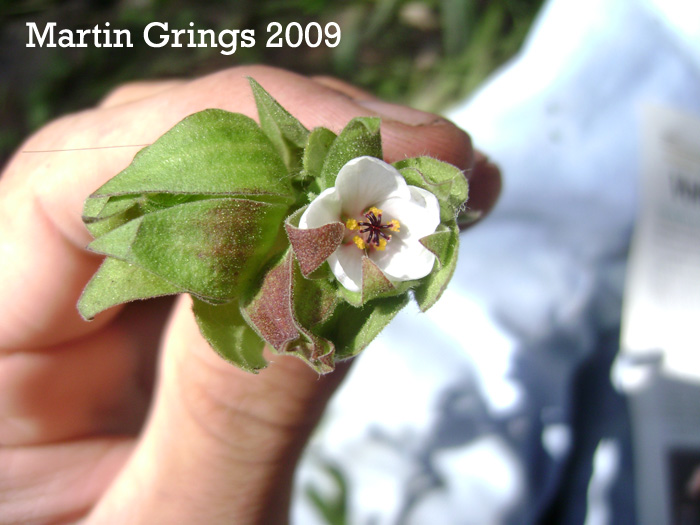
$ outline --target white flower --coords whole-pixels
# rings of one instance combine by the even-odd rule
[[[331,270],[343,286],[352,291],[360,291],[362,284],[362,258],[366,255],[380,268],[390,281],[402,281],[422,278],[432,270],[436,257],[419,242],[421,238],[434,233],[440,222],[440,210],[437,198],[427,190],[409,185],[394,167],[376,158],[366,156],[353,159],[343,166],[339,172],[334,187],[326,189],[311,203],[300,218],[299,229],[317,228],[333,222],[343,222],[346,227],[346,234],[342,244],[328,259]]]

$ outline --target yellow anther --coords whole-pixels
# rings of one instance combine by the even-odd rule
[[[373,206],[367,210],[367,213],[372,213],[377,217],[382,214],[382,210],[379,209]]]
[[[345,225],[347,229],[352,230],[359,230],[360,228],[358,223],[356,219],[351,218],[346,221]]]
[[[355,245],[360,249],[364,249],[366,248],[366,244],[364,240],[359,236],[355,235],[352,239]]]
[[[379,244],[375,248],[381,251],[385,250],[387,244],[387,240],[383,238],[380,238],[379,240]]]
[[[400,224],[398,220],[395,219],[389,222],[390,228],[392,231],[399,232],[400,230]]]

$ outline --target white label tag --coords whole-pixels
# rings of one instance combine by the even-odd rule
[[[637,355],[660,352],[662,356],[661,370],[668,375],[700,380],[700,119],[665,108],[649,107],[644,113],[642,173],[640,204],[629,260],[623,305],[621,342],[623,355]]]

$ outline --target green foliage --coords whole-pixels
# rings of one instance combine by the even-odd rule
[[[279,227],[287,212],[286,206],[235,198],[203,200],[159,210],[130,221],[98,238],[89,245],[89,249],[142,267],[186,291],[213,302],[230,301],[244,291],[273,246]]]
[[[213,305],[194,298],[193,303],[193,311],[198,325],[203,335],[213,348],[217,350],[222,357],[246,371],[255,372],[266,366],[266,362],[262,355],[264,343],[248,325],[241,315],[239,304],[235,301],[220,305]]]
[[[292,248],[299,263],[302,274],[307,277],[319,268],[340,245],[344,237],[345,227],[341,222],[329,223],[319,228],[303,229],[298,228],[298,222],[304,207],[288,218],[285,224],[285,228]]]
[[[393,164],[399,170],[409,184],[426,189],[438,197],[441,207],[441,219],[443,223],[453,224],[458,213],[468,198],[468,183],[463,173],[457,168],[435,159],[428,157],[420,157],[402,160]]]
[[[179,293],[185,291],[140,267],[112,257],[107,257],[80,297],[78,308],[84,318],[91,319],[100,312],[117,305],[136,300]]]
[[[441,230],[430,236],[423,239],[422,243],[437,256],[436,264],[437,268],[423,280],[414,292],[414,297],[421,310],[425,311],[434,305],[443,293],[454,273],[457,262],[459,229],[456,225],[450,229],[444,226]]]
[[[254,79],[250,78],[250,82],[256,102],[260,121],[260,126],[277,150],[290,172],[300,171],[303,152],[309,136],[309,131],[294,117],[290,114],[257,83]]]
[[[335,142],[336,136],[330,129],[319,127],[314,129],[310,132],[304,152],[302,164],[303,164],[303,173],[305,177],[313,179],[320,177],[322,172],[323,166],[331,146]]]
[[[227,195],[252,196],[290,202],[292,198],[292,190],[287,171],[278,153],[272,146],[268,134],[263,132],[253,120],[242,115],[216,109],[209,109],[188,116],[151,145],[141,150],[127,168],[96,191],[93,196],[110,196],[152,194]],[[163,206],[169,204],[166,197]]]
[[[133,163],[93,193],[84,204],[83,219],[95,238],[88,248],[107,257],[86,288],[77,306],[86,320],[113,306],[138,299],[185,292],[193,296],[193,309],[200,331],[213,348],[225,359],[252,373],[267,365],[261,353],[266,342],[277,353],[298,356],[321,374],[334,370],[336,360],[359,354],[406,304],[412,289],[421,309],[427,309],[439,298],[454,270],[458,243],[456,215],[468,193],[467,181],[457,168],[430,158],[407,159],[396,164],[409,182],[433,192],[440,204],[442,226],[421,241],[436,257],[434,272],[420,280],[394,282],[365,254],[361,256],[362,287],[358,293],[347,290],[328,270],[327,260],[346,240],[346,226],[337,219],[316,228],[299,228],[300,217],[317,193],[334,185],[338,171],[350,160],[363,156],[381,157],[380,121],[374,117],[353,119],[338,136],[320,127],[310,133],[258,84],[251,80],[260,114],[261,128],[247,117],[218,110],[206,110],[188,117],[135,156]]]
[[[398,313],[402,309],[408,304],[409,298],[406,293],[398,296],[379,299],[371,301],[360,307],[355,307],[346,302],[340,302],[334,313],[333,317],[318,330],[321,335],[334,338],[336,355],[338,359],[348,358],[356,355],[365,348]]]
[[[369,117],[357,117],[349,122],[330,146],[326,155],[318,182],[320,191],[333,186],[337,175],[341,167],[351,160],[364,155],[382,158],[382,149],[380,131],[380,119]]]
[[[422,311],[426,311],[440,298],[455,271],[457,260],[459,240],[458,214],[463,209],[469,193],[469,186],[463,173],[455,167],[429,157],[420,157],[399,161],[394,164],[409,184],[424,188],[437,196],[440,203],[441,226],[435,233],[421,240],[422,244],[437,256],[436,267],[414,290],[414,297]]]
[[[267,272],[259,289],[251,299],[244,304],[243,312],[248,322],[265,341],[278,353],[295,355],[303,359],[321,374],[334,370],[335,348],[332,338],[319,337],[313,330],[314,325],[328,318],[333,312],[337,303],[335,288],[321,281],[307,279],[301,276],[291,250],[276,265]],[[310,301],[299,300],[300,298],[314,299]]]

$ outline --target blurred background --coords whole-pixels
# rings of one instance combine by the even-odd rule
[[[134,79],[193,77],[234,65],[250,63],[262,63],[290,69],[300,73],[334,75],[362,87],[386,99],[433,111],[442,110],[469,94],[485,77],[517,51],[540,5],[542,0],[239,0],[235,2],[166,0],[83,0],[63,1],[41,0],[0,0],[0,162],[4,162],[24,137],[53,117],[92,105],[116,85]],[[222,55],[219,48],[149,48],[142,39],[143,28],[152,21],[167,22],[171,28],[188,28],[191,21],[197,29],[255,29],[256,46],[238,49],[232,56]],[[56,22],[56,29],[85,29],[110,22],[111,28],[130,29],[133,48],[41,48],[27,48],[27,21],[35,22],[41,32],[46,22]],[[342,31],[341,43],[336,47],[265,48],[268,23],[294,21],[304,24],[311,21],[339,23]]]

